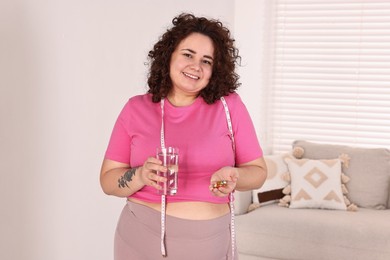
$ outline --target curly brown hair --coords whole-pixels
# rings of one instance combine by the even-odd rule
[[[212,76],[208,85],[198,94],[204,99],[206,103],[211,104],[220,98],[234,92],[240,85],[239,81],[239,76],[235,71],[235,65],[240,63],[241,58],[238,50],[234,45],[234,40],[231,36],[230,32],[220,21],[203,17],[196,17],[191,14],[183,13],[172,20],[173,27],[166,31],[148,54],[148,58],[150,66],[147,83],[149,87],[148,93],[151,93],[153,102],[158,102],[167,96],[172,87],[172,83],[169,72],[171,56],[174,51],[181,41],[193,33],[200,33],[208,37],[212,40],[214,47],[214,56]]]

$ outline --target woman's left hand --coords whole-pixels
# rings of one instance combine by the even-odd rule
[[[209,189],[215,196],[222,197],[228,196],[235,188],[239,177],[239,173],[236,167],[223,167],[212,175],[211,177]],[[227,185],[225,186],[219,186],[219,188],[217,184],[221,181],[227,181]]]

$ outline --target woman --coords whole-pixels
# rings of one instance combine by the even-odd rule
[[[253,125],[247,110],[235,90],[239,87],[238,76],[235,72],[235,64],[240,57],[228,30],[219,21],[182,13],[173,19],[173,27],[167,30],[149,53],[150,69],[148,80],[149,89],[147,94],[130,98],[121,112],[114,127],[102,166],[100,178],[103,191],[107,194],[127,198],[127,203],[122,212],[116,229],[114,252],[116,260],[129,259],[175,259],[238,259],[232,236],[229,196],[234,190],[248,190],[259,188],[266,179],[266,167]],[[160,184],[167,180],[155,173],[167,170],[155,156],[156,149],[163,140],[168,146],[177,147],[180,152],[177,195],[166,197],[166,207],[157,191],[162,189]],[[220,100],[221,96],[225,99],[230,113],[234,138],[229,131],[226,112]],[[227,185],[217,186],[218,181],[226,181]],[[163,225],[164,234],[159,233]]]

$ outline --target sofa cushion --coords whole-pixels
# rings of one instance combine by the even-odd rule
[[[377,259],[390,259],[390,210],[379,211],[375,210],[360,208],[358,212],[334,210],[300,209],[293,210],[272,204],[258,208],[249,213],[236,217],[236,234],[238,251],[240,256],[247,255],[273,259],[314,259],[318,260],[337,259],[352,259],[356,260]]]
[[[293,147],[299,146],[303,148],[304,150],[303,158],[314,159],[329,159],[336,158],[343,153],[350,155],[349,167],[342,170],[351,177],[351,181],[347,183],[348,193],[349,198],[359,207],[378,209],[385,209],[387,206],[389,196],[390,174],[390,150],[382,148],[371,149],[367,148],[360,148],[348,146],[316,143],[298,140],[293,143]]]
[[[341,174],[341,162],[339,159],[327,160],[294,159],[288,158],[286,160],[291,177],[291,199],[289,207],[292,208],[312,208],[331,209],[346,210],[342,189]]]
[[[281,190],[289,183],[281,177],[288,171],[287,165],[284,159],[288,157],[292,158],[292,155],[288,153],[282,153],[284,154],[273,155],[269,155],[263,156],[267,166],[267,178],[265,182],[261,188],[252,191],[253,203],[260,203],[262,204],[271,201],[278,200],[284,196]]]

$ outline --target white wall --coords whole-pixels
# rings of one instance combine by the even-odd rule
[[[112,259],[112,247],[115,224],[125,201],[104,195],[100,188],[98,177],[102,158],[115,118],[129,96],[145,92],[146,69],[144,65],[147,53],[159,36],[170,24],[171,18],[182,11],[190,11],[197,15],[204,15],[218,18],[231,28],[241,49],[244,65],[240,70],[242,86],[240,92],[250,111],[260,138],[264,137],[260,101],[262,79],[257,78],[262,66],[259,61],[262,57],[258,49],[263,37],[256,34],[261,26],[257,20],[262,14],[262,4],[257,1],[214,0],[184,1],[180,0],[146,1],[114,0],[0,0],[0,11],[0,177],[1,220],[0,225],[0,259],[59,260]]]
[[[269,64],[270,53],[269,48],[272,38],[268,29],[271,12],[271,2],[274,0],[244,0],[246,1],[235,0],[235,36],[240,53],[242,57],[242,66],[238,67],[238,71],[242,85],[238,90],[250,113],[256,129],[258,137],[263,149],[264,153],[269,153],[270,149],[268,141],[267,124],[268,120],[266,110],[267,104],[269,99],[269,95],[266,91],[266,85],[269,84],[269,75],[272,69],[262,64]]]

